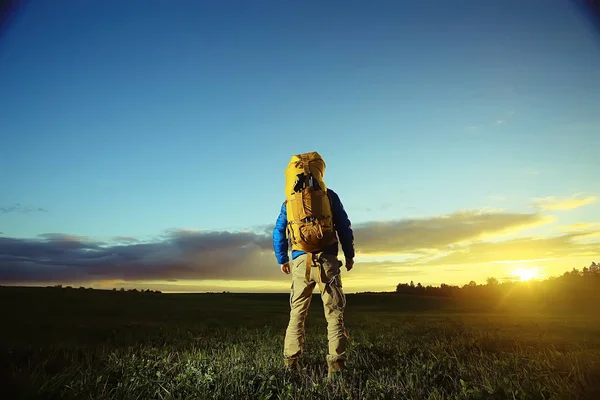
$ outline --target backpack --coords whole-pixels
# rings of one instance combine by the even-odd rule
[[[333,224],[333,220],[330,200],[327,194],[327,187],[323,178],[326,166],[325,161],[317,152],[309,152],[292,156],[285,171],[286,182],[285,187],[287,218],[287,233],[292,245],[292,250],[298,250],[313,253],[317,252],[328,246],[337,243],[337,238]]]

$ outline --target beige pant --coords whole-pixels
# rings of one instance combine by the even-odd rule
[[[292,284],[290,296],[290,318],[285,337],[284,346],[284,363],[290,367],[296,363],[302,352],[305,332],[304,327],[314,288],[318,284],[322,299],[327,326],[329,350],[327,361],[330,366],[343,364],[347,357],[346,350],[348,339],[348,333],[344,326],[343,315],[346,303],[346,299],[342,289],[340,274],[341,262],[333,255],[320,253],[315,255],[304,254],[291,261],[290,265],[292,277]]]

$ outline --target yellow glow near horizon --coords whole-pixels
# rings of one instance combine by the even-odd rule
[[[535,268],[520,268],[515,270],[514,273],[515,276],[519,277],[522,282],[527,281],[538,278],[539,276],[537,267],[533,267]]]

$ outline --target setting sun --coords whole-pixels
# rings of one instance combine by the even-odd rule
[[[538,278],[538,271],[537,267],[536,267],[528,269],[524,268],[520,268],[514,271],[514,276],[519,277],[521,281],[528,281],[533,279]]]

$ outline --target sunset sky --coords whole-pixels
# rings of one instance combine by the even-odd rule
[[[291,276],[282,274],[274,256],[271,233],[284,197],[284,169],[292,154],[318,150],[327,163],[325,182],[338,193],[353,224],[357,256],[354,270],[342,273],[345,291],[394,290],[397,283],[448,284],[485,283],[485,278],[512,279],[517,269],[537,268],[542,278],[600,261],[600,31],[571,0],[458,1],[300,2],[264,1],[99,1],[63,0],[28,2],[0,37],[0,285],[71,285],[101,288],[147,288],[167,291],[289,291]]]

